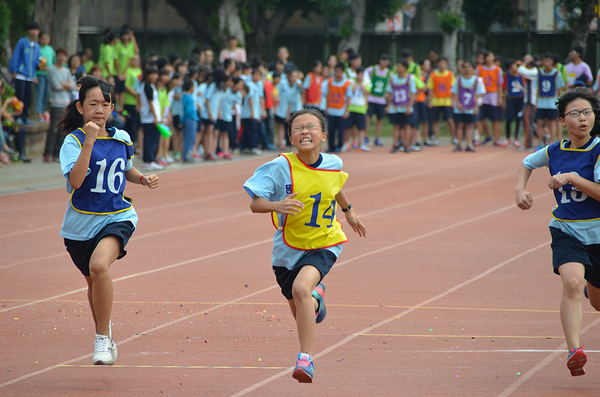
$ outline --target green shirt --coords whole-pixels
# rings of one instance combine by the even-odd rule
[[[134,89],[137,81],[142,72],[140,68],[128,68],[126,73],[125,86]],[[134,95],[125,90],[123,103],[126,105],[137,105],[137,96]]]
[[[83,65],[87,74],[89,74],[90,73],[92,68],[95,64],[93,60],[91,59],[84,63],[83,64]]]
[[[168,91],[166,87],[164,88],[157,88],[158,93],[158,97],[161,110],[161,116],[164,114],[165,110],[169,105],[168,95]],[[161,118],[160,115],[159,118]]]
[[[371,92],[372,86],[371,82],[366,84],[363,82],[364,91],[359,89],[354,82],[352,90],[353,95],[350,99],[348,109],[349,112],[364,114],[366,114],[368,109],[367,95]]]
[[[126,46],[120,39],[114,47],[114,58],[117,60],[121,73],[125,73],[129,63],[129,61],[135,54],[135,47],[133,41],[129,41]]]
[[[109,44],[103,44],[100,48],[99,63],[102,69],[103,74],[103,78],[107,78],[107,77],[115,75],[114,60],[114,47]],[[105,67],[108,62],[108,69]]]
[[[41,76],[47,76],[47,69],[55,63],[56,63],[56,55],[54,49],[49,45],[45,46],[40,46],[39,51],[40,65],[43,57],[46,61],[46,68],[41,71],[39,67],[36,72],[36,75]]]

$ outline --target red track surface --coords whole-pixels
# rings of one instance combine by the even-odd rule
[[[252,214],[242,184],[267,157],[161,173],[161,187],[154,191],[136,186],[128,187],[127,194],[132,196],[141,221],[128,246],[128,255],[111,267],[115,288],[113,327],[119,350],[118,363],[111,367],[91,366],[94,332],[85,292],[86,284],[63,248],[59,231],[68,196],[62,188],[0,197],[0,395],[5,396],[277,396],[284,395],[351,396],[597,396],[600,390],[599,317],[585,301],[582,339],[589,356],[585,377],[572,378],[566,366],[567,355],[558,313],[561,290],[560,278],[552,274],[548,227],[553,198],[546,184],[549,176],[545,170],[535,171],[529,185],[536,205],[525,213],[514,205],[514,185],[517,166],[525,154],[510,149],[480,148],[476,154],[452,153],[449,146],[408,154],[389,154],[387,149],[341,155],[350,177],[344,189],[368,229],[368,239],[361,239],[346,228],[350,238],[334,270],[326,277],[328,317],[316,330],[315,379],[313,385],[299,384],[290,375],[299,349],[295,324],[270,268],[272,226],[268,216]]]

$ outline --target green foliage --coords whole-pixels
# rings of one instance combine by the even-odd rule
[[[10,9],[8,5],[5,1],[0,1],[0,47],[4,44],[9,35],[10,28],[12,21],[11,13]]]
[[[567,25],[572,29],[577,28],[581,24],[589,24],[589,21],[586,21],[586,17],[584,11],[592,4],[598,4],[597,0],[557,0],[557,7],[565,7],[566,10],[568,10],[567,19]]]
[[[471,25],[474,32],[483,36],[487,36],[490,28],[493,23],[498,22],[507,26],[511,26],[517,14],[517,7],[512,0],[464,0],[463,9],[466,19]]]
[[[464,23],[464,19],[459,15],[452,11],[445,12],[437,12],[438,23],[443,32],[449,34],[461,28]]]
[[[344,38],[349,37],[354,31],[351,21],[344,21],[340,26],[340,28],[339,35]]]
[[[20,0],[18,1],[10,0],[6,2],[2,0],[2,3],[5,3],[10,11],[11,21],[10,30],[11,37],[10,37],[13,44],[20,38],[26,36],[26,27],[28,23],[32,21],[32,18],[35,0]]]

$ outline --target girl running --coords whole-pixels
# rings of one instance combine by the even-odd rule
[[[146,176],[132,166],[133,145],[127,132],[105,125],[116,103],[114,86],[90,76],[78,80],[80,87],[78,100],[71,101],[65,110],[59,125],[67,135],[60,151],[61,169],[67,180],[67,192],[71,194],[60,234],[73,261],[84,276],[88,285],[88,297],[96,331],[93,361],[94,365],[113,365],[117,358],[117,349],[113,339],[110,320],[113,300],[113,286],[109,269],[114,261],[126,255],[125,247],[136,226],[138,217],[131,203],[123,194],[127,181],[147,186],[152,189],[158,187],[159,179],[157,175]]]
[[[252,199],[251,210],[255,213],[272,213],[278,229],[275,233],[272,260],[273,269],[278,283],[296,321],[300,343],[300,353],[292,376],[300,382],[311,383],[314,375],[314,365],[311,358],[314,342],[315,324],[323,321],[327,312],[323,301],[325,288],[321,282],[337,259],[347,238],[335,216],[338,202],[350,227],[362,237],[366,237],[366,228],[359,219],[342,189],[348,175],[341,171],[342,161],[338,156],[320,153],[321,144],[327,140],[327,127],[325,119],[318,109],[304,109],[294,113],[289,120],[289,136],[298,153],[285,153],[260,167],[243,186]]]
[[[569,352],[567,364],[572,376],[585,375],[584,366],[588,360],[580,344],[580,334],[582,319],[582,294],[588,296],[591,304],[596,310],[600,310],[600,239],[598,232],[600,224],[600,140],[597,136],[600,131],[599,117],[597,113],[600,108],[600,100],[597,95],[584,88],[577,88],[558,97],[557,105],[560,124],[567,128],[569,139],[554,143],[526,157],[518,170],[516,189],[516,205],[525,211],[533,205],[532,195],[525,188],[533,169],[545,166],[549,168],[551,176],[548,186],[553,189],[557,205],[553,210],[550,225],[554,272],[562,278],[563,290],[560,308],[560,316]]]

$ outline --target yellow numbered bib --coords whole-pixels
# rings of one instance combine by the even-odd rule
[[[295,198],[303,202],[305,206],[301,212],[295,215],[286,216],[283,226],[283,238],[285,243],[292,248],[303,250],[311,250],[330,247],[346,242],[347,238],[336,216],[337,203],[335,197],[341,190],[349,175],[339,170],[328,170],[312,168],[301,161],[295,153],[284,153],[283,156],[287,159],[290,166],[292,181],[292,193],[298,193]],[[273,213],[274,224],[278,226],[277,215]]]

